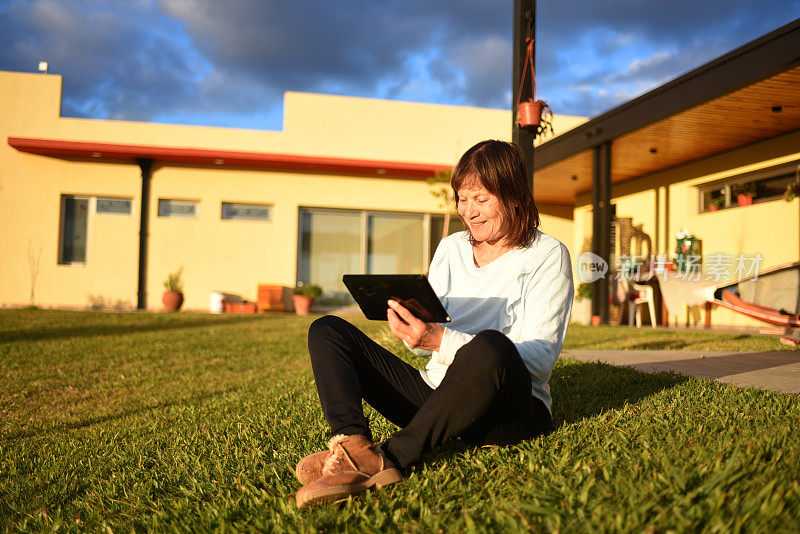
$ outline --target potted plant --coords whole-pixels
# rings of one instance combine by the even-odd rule
[[[322,294],[322,289],[320,286],[312,284],[303,284],[301,281],[294,290],[293,301],[296,315],[308,315],[313,304],[314,299],[318,297]]]
[[[784,193],[783,197],[786,202],[792,202],[796,197],[800,196],[800,182],[792,182],[788,184],[787,183],[787,187]]]
[[[725,202],[724,197],[720,196],[721,197],[712,198],[709,202],[708,207],[708,211],[713,212],[718,211],[722,206],[723,208]]]
[[[183,266],[176,271],[170,274],[164,283],[165,291],[162,297],[162,301],[165,311],[178,311],[181,307],[184,301],[182,276]]]
[[[574,299],[576,302],[580,302],[586,299],[591,300],[592,287],[592,283],[582,283],[578,285],[578,286]]]
[[[534,39],[530,35],[526,37],[526,56],[523,71],[521,75],[518,96],[516,102],[516,122],[520,128],[533,132],[534,138],[547,133],[553,133],[552,119],[553,115],[551,110],[544,100],[537,98],[537,89],[534,62]],[[523,100],[523,91],[526,85],[526,75],[530,67],[530,97]]]
[[[756,186],[755,182],[746,182],[748,183],[737,184],[733,185],[731,189],[732,194],[736,196],[738,206],[744,206],[751,205],[754,196],[756,192]]]
[[[520,103],[517,112],[517,122],[521,128],[528,130],[534,133],[534,137],[543,136],[554,132],[552,123],[553,115],[552,111],[548,104],[542,100],[528,100]]]

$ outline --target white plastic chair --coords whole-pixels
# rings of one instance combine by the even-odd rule
[[[642,320],[641,311],[638,305],[647,304],[650,316],[650,320],[652,328],[656,328],[656,320],[654,298],[654,288],[648,284],[631,284],[633,290],[638,293],[637,297],[629,300],[629,326],[633,326],[634,318],[637,327],[642,327]]]

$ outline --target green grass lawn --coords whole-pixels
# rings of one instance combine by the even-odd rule
[[[471,449],[457,441],[433,453],[407,473],[406,481],[343,504],[298,511],[292,497],[299,488],[292,469],[301,457],[324,447],[328,432],[318,404],[305,348],[305,333],[313,317],[79,312],[0,309],[0,531],[61,530],[124,531],[135,530],[438,531],[709,531],[796,532],[800,527],[800,401],[796,396],[730,386],[668,373],[649,374],[602,364],[560,360],[551,378],[555,424],[552,433],[515,447]],[[564,348],[635,348],[724,350],[780,350],[775,338],[604,327],[572,327]],[[355,319],[357,324],[392,350],[402,353],[381,324]],[[377,415],[372,418],[376,437],[388,437],[395,428]]]

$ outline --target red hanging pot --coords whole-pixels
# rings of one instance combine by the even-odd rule
[[[541,100],[536,101],[528,100],[519,104],[517,110],[517,123],[522,128],[533,129],[537,129],[541,122],[542,113],[545,103]]]
[[[549,122],[543,120],[543,114],[549,110],[545,102],[536,98],[537,92],[533,58],[533,52],[534,42],[531,37],[526,37],[527,46],[526,57],[522,74],[520,78],[520,84],[516,103],[517,109],[516,121],[520,128],[532,131],[537,135],[548,130],[553,131]],[[523,89],[525,84],[528,68],[530,68],[530,75],[531,97],[522,102]]]

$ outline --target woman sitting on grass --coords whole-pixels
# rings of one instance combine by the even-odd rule
[[[472,444],[511,445],[544,433],[551,423],[551,402],[548,380],[563,343],[574,293],[569,252],[561,242],[538,230],[539,216],[528,184],[524,158],[519,146],[499,141],[483,141],[465,152],[452,173],[451,185],[455,193],[458,213],[468,230],[443,238],[430,265],[429,280],[453,321],[447,325],[422,322],[394,300],[386,304],[390,331],[416,353],[431,357],[424,371],[417,370],[371,340],[353,325],[336,316],[325,316],[315,321],[309,329],[309,351],[320,401],[333,435],[328,449],[302,459],[295,470],[299,480],[306,485],[296,494],[297,506],[333,501],[399,481],[402,469],[420,460],[421,456],[457,436]],[[362,398],[401,430],[379,445],[373,445],[369,423],[362,410]]]

